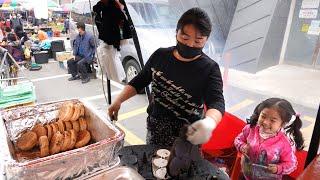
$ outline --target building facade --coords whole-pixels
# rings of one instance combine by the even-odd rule
[[[303,66],[313,68],[320,68],[319,50],[320,44],[319,37],[320,27],[319,0],[239,0],[236,9],[224,49],[222,57],[223,61],[230,68],[253,73],[269,67],[280,64],[291,64],[299,66]]]

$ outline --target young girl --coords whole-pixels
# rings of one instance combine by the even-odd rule
[[[235,140],[235,145],[238,151],[244,154],[243,155],[241,163],[242,167],[242,171],[246,179],[282,179],[282,175],[289,174],[295,170],[297,166],[297,160],[295,156],[295,149],[303,150],[303,138],[300,130],[302,123],[298,113],[297,115],[289,102],[283,99],[277,98],[270,98],[260,103],[255,109],[253,114],[249,119],[249,125],[245,126],[241,133],[237,137]]]

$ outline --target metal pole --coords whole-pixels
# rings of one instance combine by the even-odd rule
[[[108,99],[107,97],[108,101],[108,103],[110,106],[112,102],[111,97],[111,84],[109,78],[107,78],[107,89]]]
[[[128,20],[131,26],[131,31],[134,43],[138,57],[139,62],[142,69],[144,66],[143,59],[139,42],[138,36],[132,20],[129,12],[126,5],[125,0],[121,1],[120,2],[124,5],[126,14],[128,18]],[[151,95],[150,90],[148,85],[145,89],[149,102],[150,104],[151,100]]]
[[[316,156],[318,151],[320,140],[320,104],[318,110],[318,111],[314,127],[310,144],[306,160],[305,164],[305,168],[306,168]]]

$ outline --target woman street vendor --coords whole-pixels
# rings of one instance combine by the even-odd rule
[[[196,145],[206,143],[210,138],[213,131],[220,121],[224,112],[225,108],[223,93],[223,84],[219,67],[217,63],[201,51],[206,43],[211,32],[212,27],[209,16],[200,8],[192,8],[185,12],[179,19],[176,30],[176,34],[177,46],[166,48],[160,48],[153,53],[140,73],[132,80],[125,87],[108,109],[109,116],[113,119],[117,121],[118,112],[123,102],[137,94],[141,90],[151,83],[152,88],[151,101],[147,110],[148,114],[147,123],[147,144],[163,146],[171,146],[178,136],[181,127],[188,124],[187,140]],[[203,112],[206,105],[206,113]]]

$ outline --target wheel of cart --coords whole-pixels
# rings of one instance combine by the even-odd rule
[[[30,104],[35,103],[36,100],[35,87],[31,81],[30,79],[22,77],[15,77],[17,78],[12,78],[0,79],[0,108],[1,109],[11,108],[17,106],[21,106]],[[7,82],[15,82],[15,84],[9,83]]]

